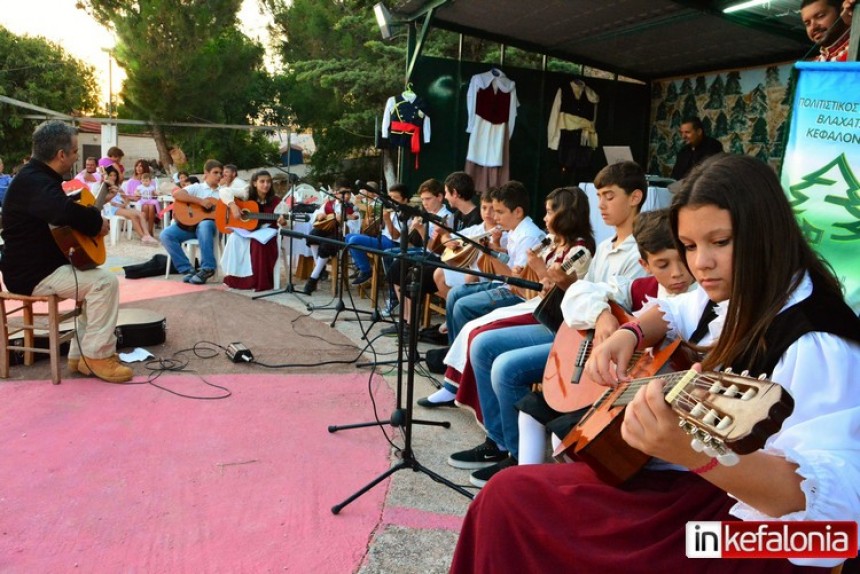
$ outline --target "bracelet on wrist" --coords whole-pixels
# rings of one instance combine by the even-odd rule
[[[635,321],[631,321],[621,325],[619,329],[627,330],[631,332],[635,335],[637,340],[636,347],[638,347],[643,343],[644,339],[644,334],[639,323]]]
[[[699,475],[705,474],[715,468],[718,464],[717,458],[713,457],[710,461],[703,465],[699,467],[689,470],[693,473]]]

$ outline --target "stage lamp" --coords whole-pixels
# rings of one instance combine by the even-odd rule
[[[723,9],[723,12],[727,14],[735,12],[750,9],[767,4],[771,2],[771,0],[748,0],[727,7]]]
[[[394,37],[400,30],[399,24],[403,23],[394,20],[390,12],[384,4],[383,2],[379,2],[373,6],[373,11],[383,39],[387,41]]]

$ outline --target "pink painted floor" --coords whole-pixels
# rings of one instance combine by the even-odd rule
[[[92,379],[68,379],[56,387],[44,381],[7,382],[0,389],[0,572],[354,572],[361,562],[374,529],[382,522],[424,522],[420,517],[382,516],[386,485],[377,486],[334,517],[329,509],[389,467],[389,450],[377,427],[329,434],[326,426],[367,419],[367,373],[343,375],[288,376],[275,374],[207,376],[208,381],[229,387],[234,396],[224,400],[193,400],[177,397],[148,385],[114,385],[97,383]],[[218,394],[192,375],[162,377],[159,382],[190,395]],[[385,413],[393,401],[389,388],[378,378],[372,385]]]

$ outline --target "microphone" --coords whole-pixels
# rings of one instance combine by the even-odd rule
[[[503,264],[507,264],[510,259],[509,254],[495,251],[488,248],[486,252],[490,255],[500,260]]]

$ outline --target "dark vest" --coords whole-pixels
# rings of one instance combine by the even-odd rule
[[[813,292],[809,297],[785,310],[776,317],[765,333],[766,351],[754,362],[747,356],[741,357],[732,368],[736,373],[746,369],[754,376],[764,373],[770,375],[784,353],[794,342],[807,333],[814,332],[829,333],[860,344],[860,320],[842,298],[825,292],[821,289],[816,288],[816,279],[813,277]]]

